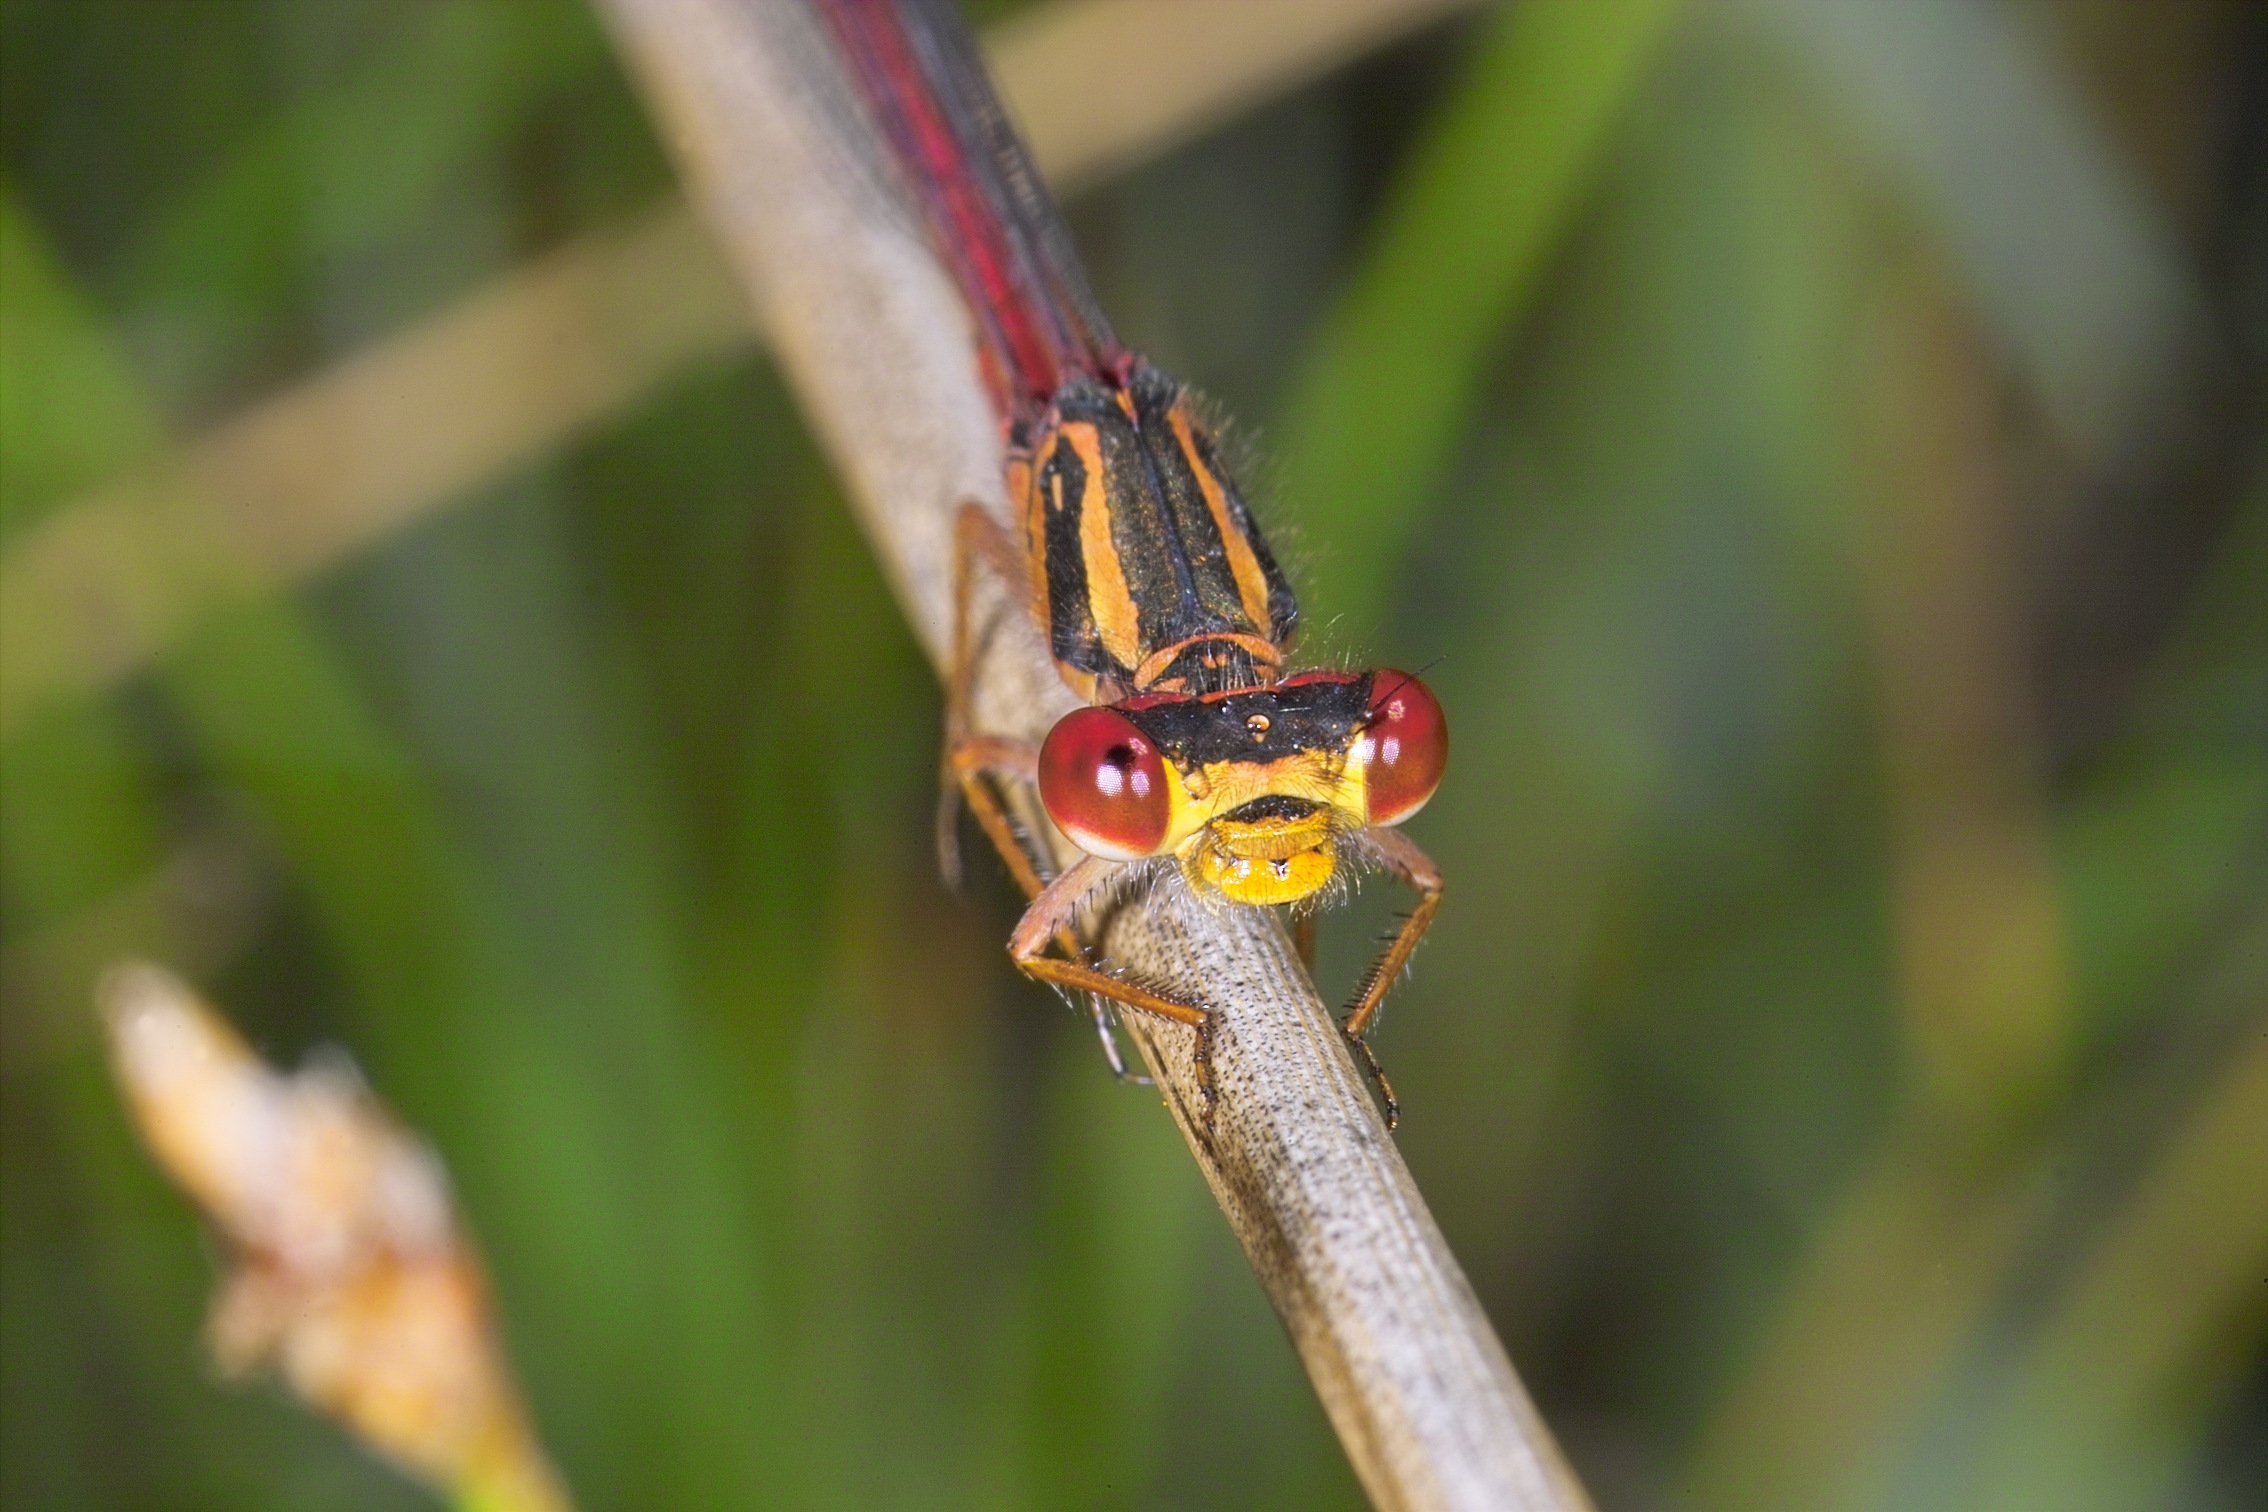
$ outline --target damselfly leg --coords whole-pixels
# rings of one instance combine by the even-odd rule
[[[1417,893],[1417,902],[1361,980],[1341,1026],[1378,1085],[1389,1131],[1398,1127],[1399,1101],[1367,1036],[1385,996],[1408,963],[1439,908],[1444,890],[1442,875],[1427,854],[1398,829],[1373,830],[1368,837],[1380,866]]]
[[[1082,951],[1069,960],[1044,955],[1049,943],[1070,932],[1081,913],[1107,889],[1124,863],[1088,855],[1055,878],[1032,902],[1010,938],[1009,953],[1020,969],[1034,978],[1075,991],[1095,994],[1140,1012],[1195,1030],[1196,1042],[1193,1057],[1204,1121],[1209,1128],[1215,1101],[1212,1057],[1215,1017],[1212,1011],[1175,1000],[1087,964]]]
[[[958,885],[962,871],[957,828],[959,803],[965,801],[1029,899],[1044,885],[1033,856],[991,787],[991,774],[1031,782],[1036,772],[1037,746],[974,733],[970,707],[978,651],[974,623],[975,574],[979,563],[989,566],[1019,600],[1024,590],[1025,570],[1020,550],[1005,528],[977,503],[964,501],[955,516],[952,586],[953,599],[951,665],[945,701],[944,764],[937,821],[937,844],[941,869],[950,884]]]
[[[1115,1040],[1101,998],[1198,1030],[1197,1072],[1208,1121],[1213,1098],[1210,1013],[1124,982],[1093,966],[1075,933],[1078,914],[1115,865],[1087,858],[1050,882],[1044,877],[1045,864],[1017,828],[994,784],[1002,780],[1031,784],[1036,779],[1037,749],[1032,743],[973,733],[969,709],[977,652],[973,628],[975,573],[981,562],[1021,592],[1025,567],[1012,537],[982,506],[965,502],[956,517],[953,587],[953,666],[947,693],[945,756],[939,819],[941,861],[950,878],[958,875],[957,803],[965,802],[1030,903],[1011,945],[1011,957],[1028,976],[1086,994],[1110,1070],[1119,1081],[1148,1086],[1150,1079],[1129,1070]],[[1051,940],[1061,953],[1061,960],[1042,954]]]

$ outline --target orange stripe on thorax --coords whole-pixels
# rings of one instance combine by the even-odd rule
[[[1252,624],[1265,630],[1270,624],[1268,580],[1246,534],[1235,525],[1221,481],[1206,463],[1204,452],[1196,445],[1186,401],[1174,403],[1169,420],[1192,473],[1196,478],[1226,552],[1227,560],[1245,613]]]
[[[1058,433],[1058,445],[1069,445],[1082,461],[1086,487],[1079,503],[1080,542],[1090,613],[1105,652],[1121,666],[1131,667],[1141,659],[1142,634],[1138,612],[1113,533],[1113,517],[1099,437],[1092,424],[1065,424]]]
[[[1052,618],[1045,561],[1045,514],[1048,502],[1039,495],[1037,481],[1053,448],[1055,436],[1049,431],[1036,451],[1028,452],[1016,447],[1009,451],[1006,463],[1006,477],[1010,498],[1020,506],[1029,586],[1029,602],[1044,633]]]

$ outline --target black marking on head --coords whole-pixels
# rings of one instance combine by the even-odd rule
[[[1221,818],[1234,823],[1259,823],[1271,820],[1296,821],[1310,817],[1322,806],[1310,800],[1284,795],[1266,795],[1241,805]]]
[[[1122,712],[1183,771],[1228,760],[1263,763],[1307,751],[1346,752],[1357,737],[1367,712],[1372,678],[1367,675],[1348,681],[1327,680],[1250,689],[1199,698],[1173,698],[1122,705]],[[1267,728],[1256,732],[1251,718],[1256,714],[1266,716]]]

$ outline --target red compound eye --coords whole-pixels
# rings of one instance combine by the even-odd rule
[[[1130,720],[1112,708],[1096,707],[1072,711],[1052,728],[1039,753],[1039,784],[1042,801],[1051,819],[1081,849],[1106,859],[1131,860],[1156,854],[1163,847],[1171,816],[1171,800],[1163,757]]]
[[[1367,772],[1368,817],[1373,825],[1396,825],[1420,810],[1438,787],[1445,767],[1448,748],[1447,722],[1438,701],[1418,679],[1405,673],[1383,669],[1373,673],[1373,695],[1365,737],[1371,748]]]

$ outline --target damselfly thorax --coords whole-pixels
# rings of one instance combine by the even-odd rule
[[[1363,1035],[1438,908],[1443,883],[1433,863],[1395,828],[1431,797],[1447,757],[1441,708],[1417,678],[1393,671],[1285,673],[1299,615],[1295,599],[1192,399],[1179,384],[1118,344],[1086,284],[1068,237],[951,10],[935,0],[816,0],[894,168],[969,308],[978,360],[1002,419],[1013,524],[971,502],[955,521],[953,670],[947,698],[946,774],[1032,900],[1010,941],[1011,956],[1028,975],[1093,996],[1105,1046],[1123,1075],[1100,1000],[1189,1026],[1198,1034],[1196,1064],[1209,1103],[1211,1009],[1114,976],[1091,959],[1079,930],[1088,908],[1127,876],[1177,876],[1200,897],[1230,905],[1309,908],[1357,861],[1383,868],[1413,888],[1419,899],[1359,987],[1342,1025],[1377,1077],[1392,1123],[1396,1102]],[[975,575],[984,569],[1022,590],[1062,679],[1089,705],[1061,718],[1038,747],[973,729],[969,712],[975,652],[971,615]],[[1009,820],[1001,783],[1035,782],[1045,815],[1083,855],[1054,877]]]
[[[1091,702],[1107,702],[1139,693],[1191,693],[1274,682],[1298,621],[1295,599],[1184,389],[1161,371],[1138,361],[1119,383],[1077,376],[1063,386],[1027,436],[1011,437],[1008,489],[1021,508],[1032,601],[1059,669],[1076,692]]]

